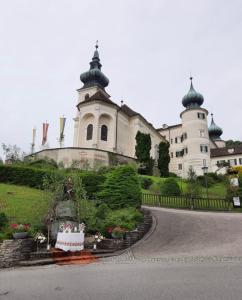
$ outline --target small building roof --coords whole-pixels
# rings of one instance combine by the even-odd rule
[[[226,147],[214,149],[209,150],[211,151],[211,157],[212,157],[229,156],[242,154],[242,145],[237,145],[239,146],[228,147]]]

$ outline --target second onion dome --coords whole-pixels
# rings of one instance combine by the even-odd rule
[[[190,89],[188,93],[183,97],[182,102],[183,106],[187,108],[187,109],[199,107],[203,104],[204,100],[203,96],[194,89],[192,81],[192,79],[194,78],[190,77],[191,82],[190,87]]]
[[[215,124],[213,116],[213,114],[211,114],[211,118],[212,116],[210,127],[208,128],[209,136],[212,140],[220,140],[221,138],[221,134],[222,136],[223,132],[222,128],[221,128]]]

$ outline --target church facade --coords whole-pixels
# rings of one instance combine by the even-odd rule
[[[136,161],[135,152],[136,139],[135,138],[138,131],[150,134],[152,146],[150,154],[156,162],[158,158],[158,146],[160,142],[170,142],[170,160],[169,171],[175,173],[182,177],[186,177],[189,168],[192,167],[198,175],[202,175],[205,170],[209,172],[224,172],[223,168],[219,167],[219,162],[227,161],[234,165],[242,165],[242,148],[238,146],[236,149],[229,149],[225,147],[225,142],[221,139],[222,129],[215,124],[213,117],[209,128],[208,125],[208,111],[202,107],[204,100],[202,95],[194,90],[191,77],[191,84],[189,92],[183,97],[182,102],[185,109],[180,113],[181,123],[173,126],[163,125],[162,128],[157,129],[140,114],[121,102],[120,105],[112,101],[110,96],[105,89],[109,83],[108,79],[101,70],[102,67],[99,56],[98,47],[97,45],[88,71],[80,75],[80,79],[84,86],[77,90],[78,94],[76,109],[76,115],[74,119],[74,134],[73,147],[47,149],[34,153],[33,156],[39,158],[47,157],[53,159],[58,163],[62,162],[65,167],[70,167],[74,162],[78,164],[80,168],[97,168],[115,163],[128,163]]]

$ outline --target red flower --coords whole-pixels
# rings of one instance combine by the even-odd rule
[[[108,227],[107,230],[107,232],[111,234],[113,230],[113,228],[112,227]]]
[[[13,227],[15,230],[18,226],[19,225],[15,223],[10,225],[12,229]]]

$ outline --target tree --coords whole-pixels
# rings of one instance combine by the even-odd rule
[[[160,173],[162,177],[166,177],[169,176],[169,164],[170,160],[169,151],[170,144],[166,142],[161,142],[159,145],[159,154],[158,163],[158,167],[160,171]]]
[[[2,147],[5,157],[5,161],[7,161],[11,163],[13,163],[17,162],[22,161],[25,154],[26,153],[22,152],[20,148],[16,145],[7,145],[3,143],[2,142]]]
[[[117,167],[113,170],[107,174],[107,177],[102,187],[102,189],[97,195],[100,200],[108,205],[112,209],[118,209],[128,207],[141,207],[141,190],[139,180],[137,175],[133,167],[129,165],[122,165]]]
[[[150,134],[146,134],[139,131],[138,131],[136,135],[136,139],[135,154],[137,158],[137,160],[141,163],[141,167],[139,169],[139,173],[144,174],[148,174],[152,175],[152,171],[154,162],[152,158],[150,157],[151,143],[151,139]]]
[[[201,186],[200,186],[198,181],[197,180],[197,176],[195,171],[192,166],[190,166],[187,175],[187,193],[191,198],[196,197],[198,197],[201,193]]]
[[[231,147],[238,146],[242,145],[242,141],[234,140],[236,141],[232,140],[227,140],[226,143],[226,147]]]

